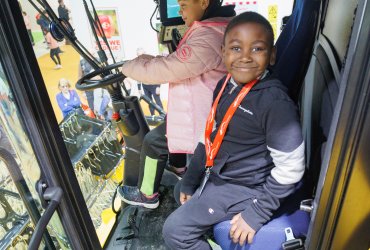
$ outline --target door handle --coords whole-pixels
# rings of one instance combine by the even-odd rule
[[[29,244],[29,250],[36,250],[38,249],[42,239],[42,237],[44,233],[49,222],[57,208],[58,207],[63,195],[63,190],[59,187],[47,187],[42,195],[42,198],[46,201],[48,201],[46,209],[44,213],[41,217],[36,226],[33,234]]]

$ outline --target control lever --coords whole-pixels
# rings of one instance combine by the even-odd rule
[[[177,49],[177,47],[182,38],[181,34],[180,33],[177,28],[173,28],[171,32],[173,46],[174,44]]]

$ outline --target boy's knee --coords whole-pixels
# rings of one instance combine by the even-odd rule
[[[181,229],[181,225],[179,225],[176,216],[172,216],[174,215],[172,213],[166,220],[164,224],[162,232],[163,236],[164,239],[167,245],[168,246],[172,249],[174,248],[178,248],[179,246],[180,241],[179,237],[181,234],[180,230],[178,229]]]
[[[173,234],[174,224],[172,223],[171,216],[169,216],[166,220],[164,224],[162,232],[163,236],[163,237],[165,240],[166,241],[173,237],[172,232]]]

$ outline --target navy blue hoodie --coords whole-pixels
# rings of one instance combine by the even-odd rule
[[[286,87],[278,80],[267,76],[255,85],[240,104],[230,122],[225,136],[215,160],[215,164],[211,171],[211,178],[218,178],[229,183],[234,183],[236,187],[247,187],[258,191],[258,195],[250,207],[246,207],[242,214],[243,219],[256,231],[271,218],[273,211],[279,207],[282,199],[292,193],[295,189],[295,184],[302,178],[304,171],[304,147],[299,117],[296,105],[288,96]],[[203,142],[198,144],[188,170],[182,181],[181,192],[192,195],[199,186],[205,170],[205,150]],[[216,110],[216,128],[211,135],[211,141],[213,141],[220,123],[229,107],[242,88],[231,79],[225,88]],[[225,80],[225,76],[218,84],[214,92],[214,99],[218,94]]]

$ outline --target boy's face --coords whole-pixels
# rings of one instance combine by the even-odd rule
[[[228,71],[236,82],[237,83],[243,85],[257,78],[262,75],[269,64],[273,65],[275,61],[275,49],[272,45],[273,41],[271,36],[261,24],[250,22],[252,23],[244,23],[236,26],[227,33],[225,39],[225,43],[222,48],[223,60]]]
[[[179,13],[187,26],[190,27],[193,23],[195,21],[200,21],[203,15],[209,4],[209,0],[178,0],[179,6],[180,4],[180,9]]]

